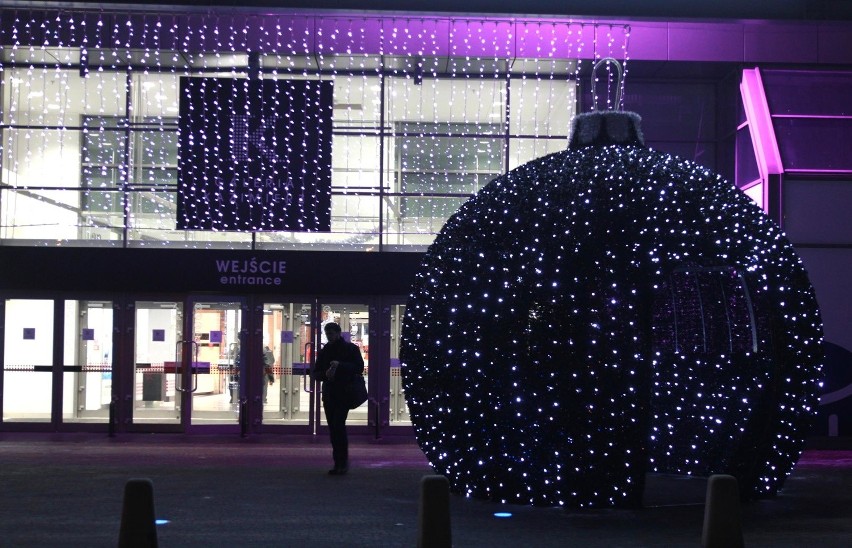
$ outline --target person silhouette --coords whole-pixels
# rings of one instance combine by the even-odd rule
[[[340,325],[331,321],[323,327],[328,342],[318,352],[316,363],[310,374],[313,380],[322,382],[321,390],[323,407],[329,429],[334,465],[328,473],[332,475],[342,475],[347,473],[349,465],[348,458],[348,440],[345,423],[349,412],[349,400],[345,387],[354,380],[356,375],[362,375],[364,370],[364,361],[358,346],[343,339]]]

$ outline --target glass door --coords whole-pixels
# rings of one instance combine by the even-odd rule
[[[257,341],[262,347],[251,351],[263,356],[263,363],[248,370],[250,375],[262,377],[263,395],[262,425],[267,426],[278,425],[303,427],[306,431],[315,432],[318,426],[324,426],[324,415],[321,407],[320,384],[310,381],[309,371],[315,360],[317,351],[325,344],[324,326],[331,321],[341,325],[343,337],[357,345],[361,351],[365,364],[365,376],[369,370],[370,318],[369,305],[354,303],[333,304],[327,303],[317,304],[306,299],[281,302],[263,302],[262,337]],[[365,403],[360,407],[351,411],[347,423],[351,425],[367,425],[369,404]]]
[[[371,385],[370,380],[370,305],[362,303],[321,303],[318,331],[319,343],[319,349],[326,344],[324,328],[327,323],[334,322],[341,326],[343,338],[359,347],[364,361],[364,375],[369,389]],[[365,403],[349,412],[347,424],[355,426],[367,426],[369,422],[369,414],[370,398]],[[326,428],[325,418],[321,408],[321,401],[318,401],[318,413],[321,418],[319,424]]]
[[[176,360],[175,356],[178,342],[183,340],[184,306],[182,302],[162,300],[164,301],[139,301],[135,302],[133,378],[134,379],[132,424],[181,425],[180,404],[175,382]]]
[[[290,302],[265,302],[262,306],[261,348],[257,350],[263,355],[263,369],[255,368],[262,383],[262,421],[264,425],[296,425],[304,427],[312,424],[312,404],[314,395],[308,373],[315,353],[313,324],[314,312],[313,304],[304,299]]]
[[[110,409],[113,399],[113,330],[114,310],[112,301],[100,300],[64,300],[63,369],[62,396],[62,421],[80,423],[106,423],[110,416]]]
[[[51,423],[55,380],[54,369],[55,354],[54,350],[55,304],[53,300],[43,299],[6,299],[3,304],[3,325],[2,418],[4,423],[25,422],[36,422]]]
[[[399,348],[406,305],[402,304],[395,304],[391,306],[390,331],[390,378],[389,401],[389,424],[396,426],[411,426],[410,416],[402,385],[401,366],[399,356]]]
[[[245,409],[244,372],[247,354],[242,347],[244,301],[240,299],[190,299],[186,301],[137,301],[135,308],[134,404],[132,424],[163,425],[163,429],[184,431],[215,426],[217,430],[237,431]]]
[[[176,343],[177,354],[176,359],[180,364],[175,373],[176,388],[181,395],[185,411],[186,427],[225,426],[239,427],[241,417],[246,413],[248,379],[244,373],[249,370],[249,353],[244,344],[243,315],[245,304],[242,299],[227,300],[196,300],[191,303],[192,315],[189,335]]]

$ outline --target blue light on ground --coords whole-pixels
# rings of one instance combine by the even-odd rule
[[[512,517],[512,513],[510,512],[496,512],[492,515],[497,518],[508,518]]]
[[[170,523],[170,520],[164,519],[156,519],[155,521],[155,525],[165,525]]]

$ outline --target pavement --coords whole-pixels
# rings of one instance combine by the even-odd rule
[[[2,433],[0,437],[0,547],[116,547],[119,538],[125,486],[130,479],[149,479],[152,484],[159,547],[416,547],[421,478],[433,472],[413,439],[351,439],[351,469],[346,476],[327,476],[331,461],[327,438],[272,435],[249,437],[190,437],[179,434],[128,434],[117,436]],[[450,497],[451,535],[455,547],[701,547],[706,479],[649,474],[643,509],[573,510],[506,505],[454,495]],[[828,444],[810,444],[779,495],[773,499],[743,503],[740,509],[746,547],[852,547],[852,440]],[[495,517],[498,512],[511,512],[511,517]]]

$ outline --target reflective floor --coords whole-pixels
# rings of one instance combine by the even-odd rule
[[[3,433],[0,442],[0,546],[115,547],[119,533],[124,487],[130,478],[148,478],[153,482],[156,517],[167,522],[157,527],[160,547],[239,547],[265,546],[331,547],[416,546],[420,480],[432,471],[414,441],[352,439],[350,473],[340,477],[325,474],[331,463],[328,440],[287,436],[190,438],[182,435],[128,435],[111,438],[89,435],[47,435]],[[453,544],[460,547],[641,546],[700,547],[704,508],[705,480],[649,475],[644,508],[635,510],[596,510],[586,511],[508,506],[452,495],[450,503]],[[807,450],[777,499],[746,503],[741,508],[745,543],[749,547],[852,547],[852,443],[846,443],[840,450]],[[511,517],[494,517],[500,511],[511,512]]]

